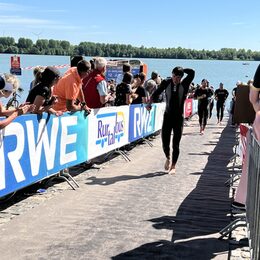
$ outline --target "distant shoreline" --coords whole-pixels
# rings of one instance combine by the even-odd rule
[[[19,54],[38,55],[71,56],[78,55],[94,57],[96,56],[122,58],[142,58],[165,59],[183,59],[206,60],[227,60],[250,61],[260,61],[260,51],[255,51],[242,49],[228,48],[222,48],[219,50],[197,50],[178,47],[166,48],[153,48],[155,47],[148,48],[143,46],[139,47],[135,47],[131,45],[123,44],[112,44],[88,42],[82,42],[78,45],[71,45],[70,42],[51,39],[38,39],[35,43],[30,39],[20,37],[16,43],[14,37],[0,37],[0,54]]]

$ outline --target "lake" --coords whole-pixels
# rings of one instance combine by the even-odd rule
[[[175,66],[179,66],[193,68],[196,73],[194,81],[195,84],[200,83],[203,78],[206,78],[214,88],[218,87],[220,82],[223,82],[225,88],[229,91],[231,97],[231,92],[237,81],[247,82],[248,80],[253,78],[254,74],[259,63],[258,61],[251,61],[247,62],[247,65],[243,65],[244,61],[230,61],[208,60],[192,60],[170,59],[140,59],[148,65],[148,79],[153,70],[157,70],[162,77],[171,76],[171,71]],[[70,57],[68,56],[31,55],[19,55],[21,60],[21,67],[24,68],[40,65],[44,66],[51,65],[65,65],[70,63]],[[27,98],[30,83],[33,79],[33,73],[32,69],[24,69],[21,76],[18,76],[21,82],[21,86],[24,90],[21,94],[20,102],[23,102]],[[10,69],[10,58],[14,54],[0,54],[0,73],[9,73]],[[64,68],[59,70],[62,74],[69,68]],[[88,61],[92,57],[85,57]]]

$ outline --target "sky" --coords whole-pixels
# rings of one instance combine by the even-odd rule
[[[74,45],[84,42],[127,44],[137,47],[174,48],[180,47],[198,50],[219,50],[223,48],[250,49],[254,51],[260,51],[260,0],[254,0],[133,0],[129,1],[117,0],[76,0],[72,1],[48,0],[0,0],[0,37],[13,37],[17,42],[20,37],[32,39],[34,43],[39,39],[67,40]]]

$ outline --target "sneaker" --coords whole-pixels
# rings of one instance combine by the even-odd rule
[[[164,169],[168,171],[170,166],[170,160],[167,158],[165,162],[164,168],[166,168]]]

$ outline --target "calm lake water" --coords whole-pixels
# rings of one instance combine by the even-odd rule
[[[172,68],[176,66],[180,66],[192,68],[195,70],[196,74],[194,81],[195,84],[200,83],[203,78],[206,78],[216,89],[221,81],[226,89],[231,92],[238,80],[245,82],[253,78],[254,74],[259,62],[253,61],[248,62],[248,65],[243,65],[244,62],[240,61],[197,60],[166,59],[142,59],[142,61],[148,65],[148,77],[153,70],[157,70],[162,77],[172,76],[171,75]],[[59,56],[37,55],[19,55],[21,60],[21,67],[23,68],[40,65],[44,66],[61,65],[69,64],[70,56]],[[20,102],[23,102],[27,98],[30,83],[33,78],[33,71],[30,69],[24,69],[21,76],[18,76],[20,80],[21,85],[24,90],[21,94]],[[0,54],[0,73],[6,72],[10,72],[10,60],[11,54]],[[68,68],[64,68],[59,70],[63,74]],[[89,61],[92,57],[84,57]]]

